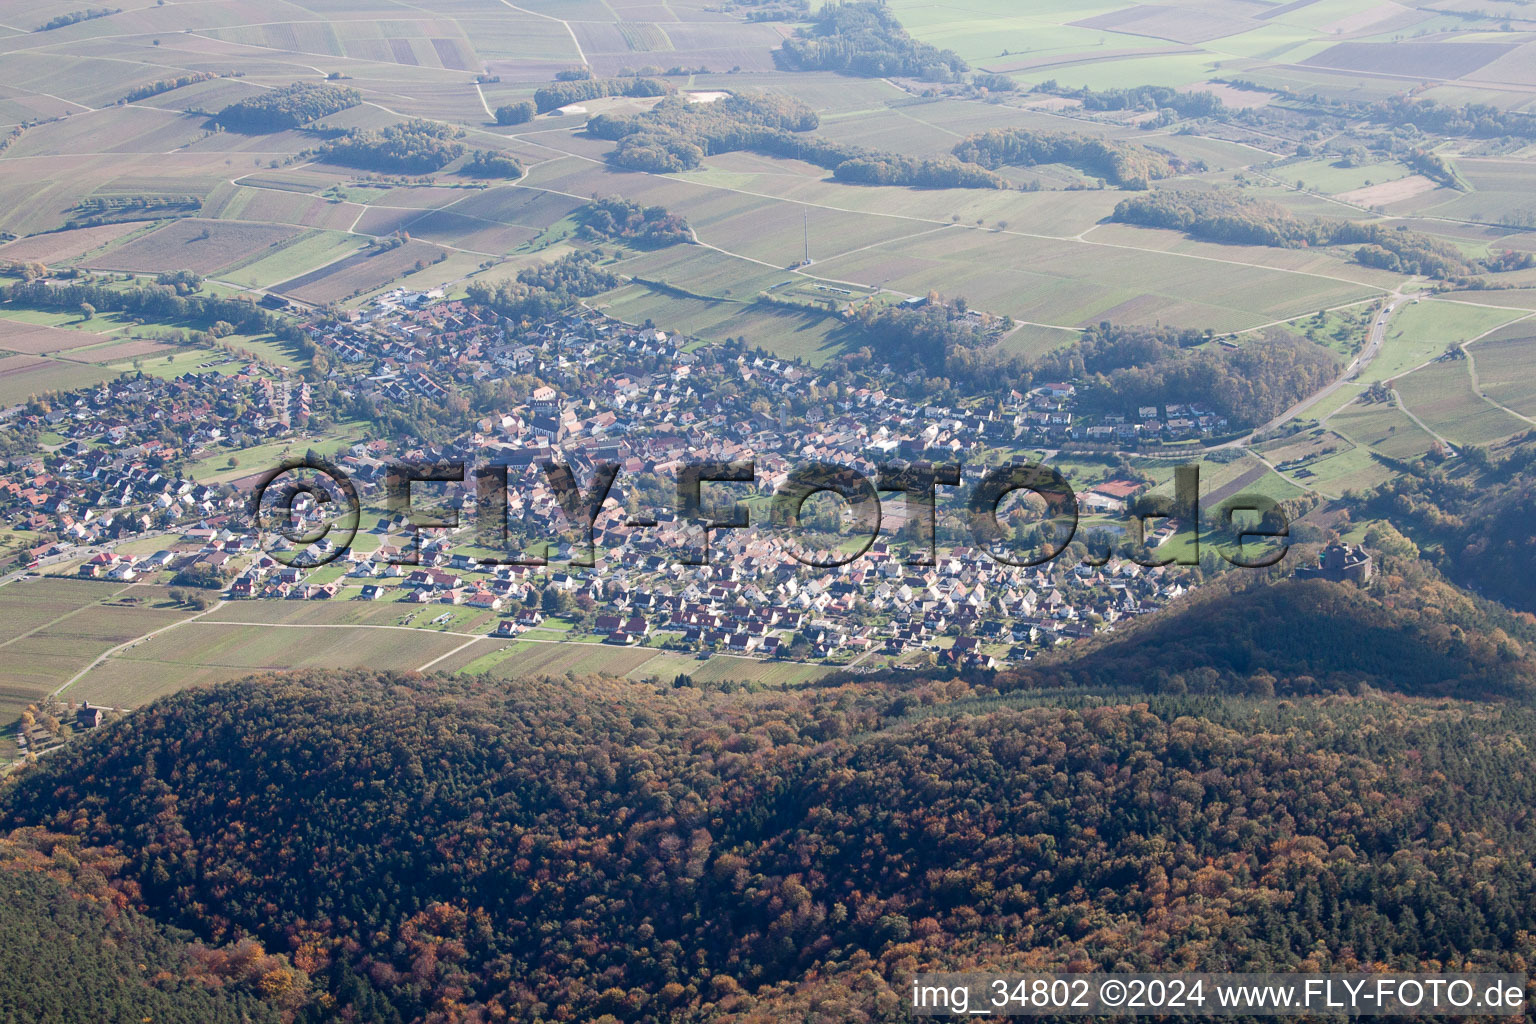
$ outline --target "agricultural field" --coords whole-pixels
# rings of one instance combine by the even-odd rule
[[[157,273],[184,269],[206,275],[230,264],[281,246],[298,235],[297,229],[281,225],[194,219],[173,222],[149,234],[115,247],[90,260],[91,266],[97,269],[146,273]]]
[[[1536,217],[1536,201],[1532,192],[1536,176],[1527,160],[1510,157],[1466,157],[1456,161],[1457,173],[1471,186],[1472,192],[1455,194],[1449,200],[1422,208],[1424,212],[1443,217],[1456,217],[1489,224],[1530,225]]]
[[[145,229],[147,222],[126,221],[92,227],[60,231],[26,238],[0,245],[0,260],[25,262],[36,261],[49,266],[78,259],[127,235]]]
[[[14,734],[12,724],[25,706],[44,698],[113,647],[186,618],[192,612],[172,605],[160,589],[80,580],[45,577],[19,580],[0,587],[0,659],[7,666],[0,687],[0,740],[8,750]]]
[[[198,620],[185,624],[122,651],[83,676],[66,691],[73,698],[130,708],[190,685],[203,685],[268,669],[315,667],[364,667],[412,670],[467,643],[464,637],[421,630],[336,626],[270,625],[254,626]]]
[[[654,649],[641,647],[621,647],[592,643],[539,642],[523,639],[514,641],[498,640],[481,641],[474,650],[477,656],[459,669],[463,674],[482,676],[488,680],[504,680],[573,674],[603,674],[621,676],[659,656]]]
[[[1503,309],[1486,308],[1430,299],[1402,307],[1393,314],[1381,352],[1361,376],[1363,382],[1388,381],[1443,354],[1448,346],[1468,342],[1517,318],[1520,314]]]
[[[1126,244],[1031,238],[1021,240],[1006,233],[956,230],[879,246],[816,265],[816,273],[830,279],[866,281],[911,294],[924,294],[928,282],[944,281],[951,294],[966,296],[975,307],[1037,323],[1073,328],[1105,320],[1127,323],[1180,323],[1233,332],[1320,308],[1352,302],[1374,293],[1368,285],[1230,262],[1215,281],[1196,270],[1204,258],[1132,248]]]
[[[697,684],[712,684],[727,681],[760,684],[766,686],[797,686],[812,682],[832,672],[828,667],[787,662],[768,661],[717,655],[706,661],[670,653],[661,653],[626,673],[630,678],[669,684],[679,674],[689,675]]]
[[[254,288],[266,288],[298,277],[352,255],[367,244],[366,238],[340,232],[316,230],[287,239],[277,250],[258,255],[255,259],[240,262],[224,268],[218,275],[221,280]]]
[[[446,256],[445,250],[426,242],[413,240],[400,246],[383,251],[365,250],[273,285],[271,290],[285,296],[316,304],[340,301],[352,296],[382,288],[414,269],[418,263],[425,266],[437,261],[439,256]]]
[[[1411,77],[1417,80],[1426,79],[1451,80],[1467,76],[1517,49],[1515,44],[1458,42],[1437,43],[1400,41],[1391,43],[1365,42],[1340,43],[1302,62],[1302,66],[1349,72],[1404,77],[1404,68],[1412,68]]]
[[[1357,443],[1389,457],[1406,460],[1422,456],[1433,446],[1435,439],[1422,427],[1393,404],[1366,404],[1358,402],[1339,411],[1329,418],[1328,425]]]
[[[786,358],[801,358],[817,366],[841,349],[848,336],[842,323],[826,313],[777,307],[743,300],[697,299],[657,290],[641,285],[630,285],[591,300],[591,305],[627,323],[664,322],[675,329],[711,342],[745,335],[756,345]]]
[[[7,318],[0,317],[0,350],[12,353],[32,355],[49,354],[79,349],[104,343],[109,339],[104,335],[84,330],[74,331],[58,327],[20,322]]]
[[[1474,363],[1472,367],[1478,389],[1490,399],[1521,416],[1536,417],[1536,375],[1532,371],[1536,364],[1536,329],[1528,319],[1498,331],[1469,346],[1467,350]]]
[[[1474,391],[1469,373],[1468,361],[1464,359],[1442,359],[1409,374],[1396,382],[1396,389],[1406,410],[1425,424],[1428,429],[1456,445],[1480,445],[1492,443],[1529,429],[1530,424],[1497,407]]]

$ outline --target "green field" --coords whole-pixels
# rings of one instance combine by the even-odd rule
[[[481,641],[475,649],[476,658],[460,668],[463,673],[501,680],[572,674],[599,674],[621,676],[657,656],[653,649],[604,645],[495,640]]]
[[[828,667],[786,662],[765,661],[729,656],[717,655],[705,661],[677,654],[663,653],[629,671],[628,677],[670,683],[678,674],[687,674],[699,683],[719,683],[727,680],[771,686],[797,686],[820,678],[835,670]]]
[[[1491,399],[1518,414],[1529,417],[1536,416],[1536,340],[1536,330],[1528,320],[1494,333],[1467,348],[1473,360],[1478,386]]]
[[[640,285],[630,285],[592,300],[591,304],[617,319],[636,324],[649,320],[711,342],[745,335],[749,343],[787,358],[802,358],[817,366],[840,348],[846,333],[842,323],[827,314],[787,309],[735,300],[705,300],[682,297]]]
[[[1477,394],[1472,387],[1467,360],[1443,360],[1422,368],[1398,380],[1397,389],[1407,409],[1421,420],[1432,430],[1458,445],[1489,443],[1529,429],[1529,424],[1498,408]]]
[[[364,248],[367,238],[335,231],[313,231],[300,236],[273,254],[225,269],[218,274],[221,279],[249,287],[265,288],[301,275]]]
[[[1355,441],[1385,455],[1400,459],[1409,459],[1421,456],[1431,448],[1435,439],[1420,427],[1399,408],[1385,404],[1365,404],[1357,403],[1342,410],[1329,419],[1329,425]]]
[[[1386,381],[1441,355],[1450,344],[1467,342],[1519,316],[1512,311],[1431,300],[1401,306],[1392,316],[1381,352],[1361,376],[1361,382]]]
[[[265,670],[348,667],[413,670],[465,644],[466,638],[408,629],[386,629],[339,626],[250,626],[198,620],[137,645],[102,663],[69,688],[67,696],[130,708],[191,685],[202,685]]]

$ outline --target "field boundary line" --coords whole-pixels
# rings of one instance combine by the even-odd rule
[[[1481,387],[1477,372],[1475,357],[1468,347],[1489,335],[1505,328],[1536,317],[1536,310],[1524,316],[1517,318],[1474,338],[1459,344],[1459,349],[1467,360],[1470,382],[1475,393],[1486,402],[1498,409],[1528,424],[1536,425],[1536,420],[1509,408],[1491,397]]]
[[[557,22],[565,27],[575,46],[579,57],[583,65],[588,65],[589,61],[582,48],[578,38],[574,32],[569,21],[549,15],[519,7],[506,0],[500,0],[505,6],[515,11],[537,17]]]
[[[425,672],[435,665],[479,643],[481,639],[489,639],[489,637],[478,637],[462,644],[420,666],[415,672]]]

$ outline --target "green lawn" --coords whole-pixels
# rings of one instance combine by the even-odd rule
[[[365,247],[368,241],[367,237],[339,231],[315,230],[300,236],[277,251],[251,262],[220,271],[220,279],[248,287],[266,288],[299,276],[349,255]]]

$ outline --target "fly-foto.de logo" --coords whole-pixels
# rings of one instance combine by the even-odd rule
[[[1233,566],[1263,569],[1285,558],[1290,525],[1278,501],[1257,493],[1228,497],[1202,519],[1197,464],[1175,469],[1171,494],[1145,494],[1127,503],[1118,521],[1095,520],[1085,532],[1078,496],[1059,470],[1040,463],[1002,465],[969,475],[959,465],[922,462],[881,464],[872,476],[852,467],[826,462],[804,462],[781,474],[768,497],[722,505],[705,499],[717,486],[760,484],[755,460],[685,463],[672,468],[666,512],[631,512],[622,518],[627,531],[664,530],[687,539],[673,546],[674,565],[718,565],[711,539],[725,531],[766,530],[788,556],[809,567],[845,567],[870,552],[888,518],[899,519],[907,565],[937,564],[940,507],[963,525],[965,542],[1000,564],[1027,568],[1052,562],[1084,533],[1084,561],[1095,565],[1120,556],[1145,566],[1198,565],[1203,544]],[[557,547],[572,568],[596,565],[598,519],[612,509],[623,466],[608,461],[594,464],[581,481],[572,466],[549,460],[516,469],[520,483],[542,495],[544,504],[514,501],[513,468],[500,463],[472,467],[464,462],[397,462],[386,467],[381,510],[394,525],[409,532],[410,542],[388,564],[420,565],[421,531],[471,528],[479,565],[547,565]],[[283,464],[260,477],[248,504],[264,550],[282,564],[324,565],[349,551],[365,512],[358,488],[344,470],[312,454]],[[413,501],[416,487],[456,486],[463,499],[425,510]],[[837,501],[837,536],[806,513],[808,503],[824,495]],[[1160,521],[1159,540],[1178,539],[1165,555],[1149,543],[1153,523]],[[1009,502],[1017,506],[1006,516],[999,513]],[[1018,521],[1026,508],[1027,530]]]

